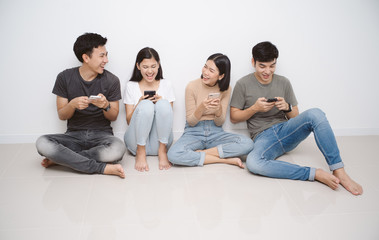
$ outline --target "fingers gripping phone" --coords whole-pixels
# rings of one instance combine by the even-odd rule
[[[269,103],[278,101],[278,99],[276,98],[269,98],[269,100],[268,98],[266,102],[268,102]]]
[[[156,93],[156,91],[154,90],[150,90],[152,91],[144,91],[144,96],[148,95],[149,96],[144,99],[147,99],[153,97]]]
[[[101,97],[102,96],[92,95],[89,97],[89,101],[90,100],[100,99]]]

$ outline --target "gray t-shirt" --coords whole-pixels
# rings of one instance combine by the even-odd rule
[[[234,88],[231,101],[230,106],[243,110],[246,109],[255,104],[258,98],[264,97],[268,99],[276,97],[283,97],[287,103],[289,103],[294,106],[297,106],[298,102],[292,88],[291,84],[287,78],[274,74],[272,82],[266,85],[262,84],[258,81],[253,73],[251,73],[238,80]],[[251,138],[254,139],[259,133],[276,124],[287,121],[285,113],[274,107],[269,112],[259,112],[255,114],[247,120],[247,125]]]

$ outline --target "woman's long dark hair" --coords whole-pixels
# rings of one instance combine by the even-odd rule
[[[140,50],[137,55],[136,60],[134,67],[134,68],[130,81],[133,81],[138,82],[142,80],[142,76],[140,71],[137,67],[137,63],[138,65],[145,59],[149,59],[153,58],[159,63],[159,67],[158,72],[155,78],[155,80],[158,80],[163,79],[163,71],[160,62],[159,53],[158,55],[157,51],[152,48],[147,47]]]

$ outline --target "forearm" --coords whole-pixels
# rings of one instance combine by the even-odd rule
[[[215,114],[215,118],[214,121],[216,125],[217,126],[221,126],[225,121],[225,117],[226,113],[224,113],[223,108],[221,105],[219,109]]]
[[[254,104],[248,108],[243,110],[233,107],[231,107],[230,112],[230,119],[232,123],[237,123],[246,121],[259,111],[257,109]]]
[[[297,106],[293,106],[292,109],[292,111],[287,113],[286,112],[286,117],[289,119],[293,118],[299,115],[299,110]]]
[[[119,111],[119,106],[118,101],[114,101],[116,102],[109,102],[110,106],[110,109],[107,111],[105,111],[104,107],[103,109],[104,117],[110,121],[115,121],[117,118]]]
[[[67,120],[71,118],[74,114],[76,109],[69,104],[66,105],[66,106],[58,110],[58,115],[60,120]]]

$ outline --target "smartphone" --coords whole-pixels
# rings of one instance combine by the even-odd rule
[[[266,102],[275,102],[279,100],[276,98],[269,98],[269,100],[268,98]]]
[[[220,94],[221,93],[210,93],[209,92],[208,99],[212,99],[219,98]]]
[[[89,101],[90,100],[100,99],[101,97],[102,96],[92,95],[89,97]]]
[[[144,96],[148,95],[149,96],[144,99],[147,99],[153,97],[156,93],[156,91],[154,90],[150,90],[152,91],[144,91]]]

